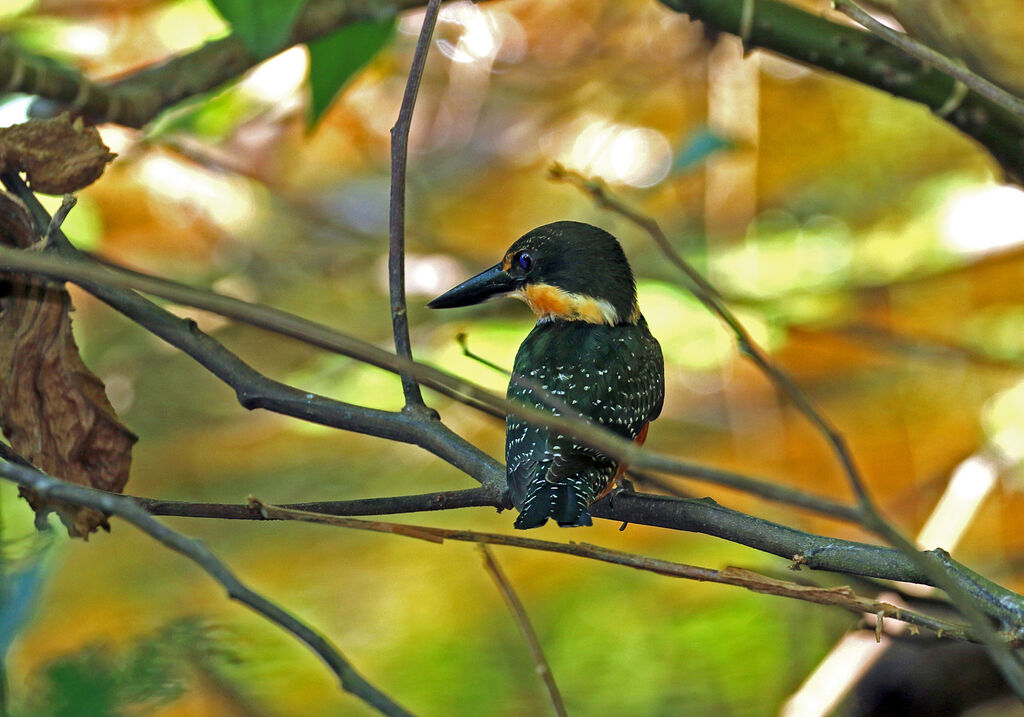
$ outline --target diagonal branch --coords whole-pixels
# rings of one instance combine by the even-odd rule
[[[494,581],[514,618],[529,648],[534,660],[537,673],[541,676],[557,717],[567,717],[565,706],[538,637],[531,624],[523,604],[486,543],[478,543],[484,562],[485,568]]]
[[[220,355],[227,351],[192,326],[129,291],[128,299],[144,302],[147,310],[127,312],[124,290],[136,289],[176,302],[194,306],[291,337],[395,373],[406,369],[426,386],[445,388],[450,395],[469,398],[472,405],[486,405],[491,413],[504,416],[509,413],[577,437],[601,451],[636,468],[672,473],[745,491],[776,501],[856,522],[856,510],[838,502],[766,480],[698,465],[650,452],[598,425],[586,423],[571,411],[559,416],[518,403],[511,403],[466,380],[424,364],[406,362],[376,346],[283,311],[192,288],[158,278],[97,265],[72,255],[48,256],[0,247],[0,267],[73,281],[153,332],[169,322],[180,332],[203,337],[205,345],[215,345]],[[410,414],[379,411],[328,400],[294,389],[252,372],[248,378],[267,390],[239,397],[247,408],[262,407],[320,423],[420,445],[477,478],[496,485],[503,480],[503,468],[435,420],[421,420]],[[208,364],[208,353],[186,351],[234,387],[235,377],[217,370],[219,363]],[[242,362],[231,353],[220,358],[234,366]],[[344,421],[334,414],[344,409]],[[183,348],[192,342],[180,342]]]
[[[813,404],[799,386],[763,352],[728,308],[718,291],[680,255],[654,219],[636,211],[610,194],[602,182],[585,178],[556,164],[549,172],[553,179],[570,182],[593,197],[600,206],[619,214],[649,233],[663,253],[688,279],[690,292],[712,313],[721,319],[734,333],[741,352],[749,357],[774,386],[790,399],[831,446],[857,498],[857,521],[907,556],[939,587],[946,591],[957,608],[971,621],[1000,671],[1018,697],[1024,700],[1024,662],[1018,654],[1009,650],[985,617],[986,603],[964,587],[936,556],[919,551],[914,544],[884,518],[869,495],[844,438]]]
[[[38,95],[67,109],[85,114],[97,122],[111,122],[140,129],[167,108],[184,100],[213,90],[235,79],[266,58],[253,56],[236,35],[232,34],[108,83],[93,82],[48,58],[36,56],[6,41],[0,44],[0,81],[7,91],[19,91]],[[309,0],[295,22],[288,42],[289,46],[314,40],[355,22],[382,19],[424,4],[424,0]]]
[[[170,529],[148,513],[131,498],[68,483],[33,469],[7,462],[0,462],[0,477],[31,489],[44,497],[93,508],[122,518],[167,547],[182,554],[194,562],[225,588],[230,598],[236,600],[298,638],[322,659],[341,682],[342,687],[385,715],[405,716],[410,714],[360,675],[334,645],[314,629],[244,584],[201,542]]]
[[[779,391],[786,395],[811,424],[821,432],[837,456],[860,504],[870,503],[870,498],[843,437],[824,415],[820,413],[803,391],[784,371],[777,367],[752,338],[747,330],[726,305],[719,291],[679,254],[656,220],[637,211],[611,194],[600,180],[585,177],[556,163],[549,169],[549,176],[555,180],[568,182],[591,196],[598,205],[622,216],[649,234],[669,261],[685,275],[689,291],[710,312],[721,320],[734,335],[741,353],[749,358]]]
[[[195,322],[178,317],[131,290],[131,283],[121,286],[106,280],[106,268],[91,261],[75,249],[61,232],[55,232],[51,254],[44,255],[44,261],[72,262],[93,271],[79,283],[81,287],[144,328],[187,354],[234,390],[240,404],[247,409],[261,408],[319,424],[418,445],[471,475],[482,477],[499,494],[503,480],[489,457],[436,420],[422,420],[412,415],[362,407],[299,390],[269,378],[258,372],[213,338],[199,330]],[[36,223],[36,231],[41,235],[50,224],[50,216],[18,175],[3,174],[0,179],[29,209]],[[354,339],[350,348],[366,349],[392,359],[394,355]],[[128,277],[142,275],[126,272]],[[448,387],[438,387],[445,393]]]
[[[834,7],[877,36],[911,56],[916,58],[954,78],[979,94],[1024,119],[1024,101],[995,84],[908,35],[896,31],[880,22],[851,0],[831,0]]]

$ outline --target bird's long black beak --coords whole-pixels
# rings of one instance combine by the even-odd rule
[[[461,307],[480,303],[490,298],[513,291],[518,283],[499,263],[456,286],[428,303],[429,308],[437,309]]]

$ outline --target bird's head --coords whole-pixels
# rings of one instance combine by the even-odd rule
[[[476,304],[494,297],[505,295],[524,300],[541,320],[572,320],[611,325],[636,322],[641,318],[636,299],[636,287],[630,266],[618,241],[606,231],[584,223],[561,221],[536,228],[515,241],[499,263],[453,288],[430,302],[429,308],[452,308]]]

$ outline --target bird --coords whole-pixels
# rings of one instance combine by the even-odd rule
[[[664,362],[660,344],[651,333],[638,305],[635,278],[619,241],[602,228],[575,221],[559,221],[535,228],[516,240],[497,264],[470,278],[429,302],[428,308],[443,309],[474,305],[495,297],[507,296],[524,301],[538,318],[518,350],[507,392],[509,403],[518,402],[555,415],[562,415],[551,399],[580,414],[586,422],[600,425],[625,438],[643,444],[650,424],[660,415],[664,400]],[[551,517],[562,527],[592,526],[591,505],[609,492],[627,466],[572,437],[510,414],[506,418],[506,476],[510,496],[518,514],[513,527],[520,529],[540,527]]]

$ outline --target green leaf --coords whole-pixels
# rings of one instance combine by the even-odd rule
[[[393,36],[396,18],[381,21],[366,21],[351,24],[329,35],[308,44],[310,55],[310,73],[311,101],[309,109],[309,126],[315,125],[339,91],[357,71],[364,67]]]
[[[231,25],[232,30],[255,58],[262,59],[269,57],[282,49],[290,34],[299,12],[306,0],[209,0],[222,17]]]

